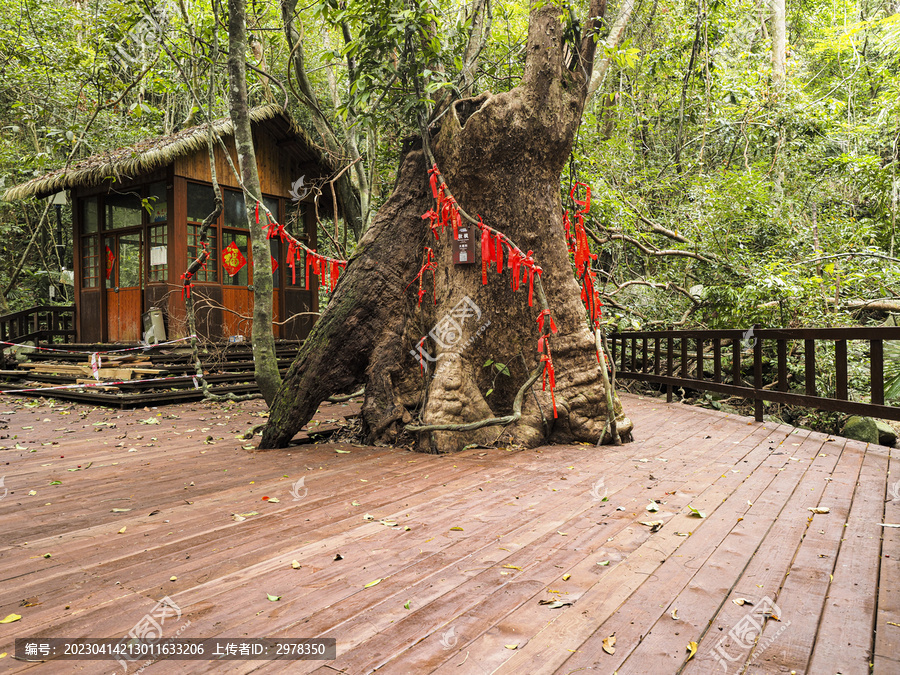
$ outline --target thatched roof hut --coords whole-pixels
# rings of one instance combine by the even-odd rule
[[[180,280],[190,261],[199,254],[199,223],[211,212],[212,194],[206,123],[168,135],[146,139],[131,146],[94,155],[71,166],[58,169],[6,190],[3,199],[16,200],[69,191],[73,208],[73,237],[77,340],[84,342],[135,342],[146,336],[141,316],[153,307],[164,311],[169,338],[187,334]],[[200,309],[200,331],[213,338],[249,336],[252,307],[252,265],[242,192],[220,145],[216,147],[216,177],[224,192],[225,210],[212,230],[209,245],[211,260],[194,279],[195,298]],[[316,232],[313,211],[290,190],[302,176],[307,184],[334,174],[325,157],[279,105],[264,105],[250,111],[263,199],[270,210],[298,237],[315,246]],[[317,293],[303,287],[305,274],[291,275],[279,242],[272,242],[272,256],[275,281],[274,312],[278,336],[304,338],[312,325],[308,313],[284,323],[289,317],[317,311]],[[223,141],[236,168],[232,120],[224,118],[212,122],[215,134]],[[237,269],[224,261],[234,259],[246,261]]]

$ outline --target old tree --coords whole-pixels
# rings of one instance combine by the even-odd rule
[[[368,443],[393,443],[405,431],[411,431],[420,450],[435,452],[453,451],[473,443],[494,443],[502,433],[507,441],[533,446],[546,442],[610,441],[608,399],[593,332],[567,250],[559,181],[582,116],[603,6],[593,1],[584,37],[575,43],[558,6],[536,3],[530,16],[524,77],[512,91],[454,101],[439,120],[427,126],[426,144],[417,138],[401,160],[396,188],[362,238],[328,306],[288,372],[271,409],[260,448],[284,447],[327,397],[366,385],[361,419]],[[538,280],[523,265],[519,290],[513,290],[507,258],[502,275],[493,261],[483,284],[483,264],[454,265],[452,228],[439,229],[437,242],[423,214],[436,207],[430,180],[431,156],[462,211],[499,230],[524,253],[533,252]],[[524,383],[542,374],[546,382],[550,365],[538,350],[541,286],[558,332],[546,336],[555,375],[555,389],[538,381],[515,400]],[[632,426],[615,400],[618,433],[626,438]],[[469,224],[470,254],[481,252],[480,229]],[[480,426],[476,423],[511,415],[511,424]],[[421,270],[428,260],[426,247],[434,250],[434,267]],[[446,425],[469,425],[457,430],[430,429]],[[550,321],[544,320],[544,333],[550,333]],[[530,307],[531,283],[537,287]]]

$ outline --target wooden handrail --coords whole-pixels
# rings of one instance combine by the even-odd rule
[[[667,401],[672,402],[674,387],[680,387],[728,394],[755,400],[755,420],[763,421],[763,402],[768,401],[817,409],[900,421],[900,407],[884,404],[884,340],[900,340],[900,327],[803,328],[793,329],[754,329],[640,331],[613,333],[609,336],[611,357],[617,365],[616,377],[664,384],[667,388]],[[869,402],[849,400],[848,341],[865,341],[869,343]],[[834,384],[832,392],[820,392],[816,382],[817,365],[816,344],[834,343]],[[801,343],[804,352],[803,393],[789,390],[788,347]],[[752,383],[745,381],[742,372],[742,356],[753,358]],[[775,379],[767,383],[763,367],[765,359],[774,364]],[[723,355],[730,345],[731,369],[723,369]],[[705,364],[712,359],[712,376],[706,374]]]
[[[57,342],[56,338],[61,338],[60,342],[69,343],[74,341],[76,336],[75,325],[75,305],[42,305],[0,316],[0,341],[21,343],[27,341],[52,343]]]

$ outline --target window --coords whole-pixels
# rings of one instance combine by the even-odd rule
[[[162,223],[167,221],[167,194],[165,182],[157,182],[149,186],[148,197],[147,201],[148,205],[148,223]]]
[[[82,234],[95,233],[99,230],[99,202],[98,197],[93,197],[82,200]]]
[[[82,288],[95,288],[99,286],[99,265],[98,244],[96,236],[82,237]]]
[[[212,213],[215,207],[215,195],[212,187],[208,185],[201,185],[193,183],[188,183],[186,195],[187,203],[187,219],[189,223],[193,223],[202,224],[206,217]]]
[[[187,183],[187,245],[189,264],[201,254],[200,231],[202,223],[215,209],[215,195],[212,186]],[[218,264],[216,223],[213,223],[207,231],[207,249],[210,254],[206,264],[206,269],[201,268],[194,276],[194,280],[200,282],[216,282]]]
[[[225,227],[248,230],[248,225],[243,193],[226,190],[223,197],[224,201],[224,223]]]
[[[142,222],[142,204],[141,199],[136,193],[127,193],[123,194],[112,194],[106,195],[104,200],[106,216],[105,229],[107,230],[141,226]]]
[[[218,259],[216,241],[216,227],[210,227],[207,234],[207,249],[210,255],[206,263],[206,269],[200,268],[194,276],[194,280],[200,282],[217,282],[217,273]],[[199,257],[202,251],[200,240],[200,225],[189,223],[187,227],[187,244],[189,264]]]
[[[165,282],[168,278],[167,249],[167,226],[163,224],[161,225],[153,225],[149,227],[149,282]]]

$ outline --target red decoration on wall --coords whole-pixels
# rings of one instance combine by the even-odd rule
[[[223,266],[226,272],[232,277],[236,274],[247,264],[247,260],[236,243],[233,241],[222,251],[222,256]]]
[[[272,269],[272,273],[274,274],[278,268],[279,264],[275,258],[270,256],[271,258]]]
[[[106,265],[106,280],[110,279],[111,274],[114,268],[116,257],[110,247],[106,245],[106,252],[107,256]]]

